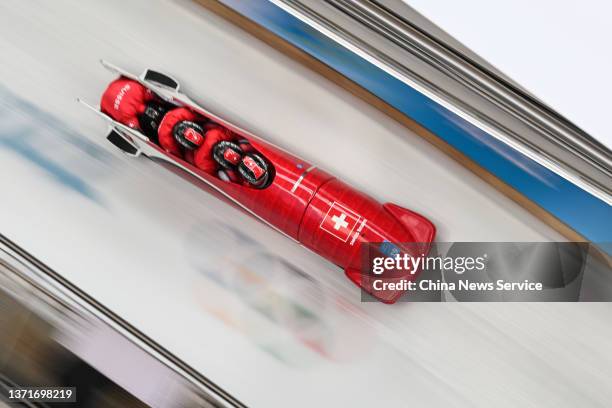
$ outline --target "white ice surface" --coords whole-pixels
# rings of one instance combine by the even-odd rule
[[[276,407],[341,406],[542,407],[604,406],[612,400],[610,337],[608,304],[402,304],[394,306],[361,303],[358,290],[335,267],[153,162],[126,158],[104,141],[105,124],[74,101],[79,96],[95,102],[111,77],[97,62],[100,57],[137,72],[149,66],[177,76],[186,91],[215,111],[322,166],[383,201],[391,201],[423,213],[438,225],[440,240],[560,240],[558,234],[409,131],[337,87],[190,2],[57,0],[53,2],[5,0],[0,5],[0,113],[0,186],[0,231],[250,406]],[[198,246],[197,230],[206,232],[211,220],[219,220],[259,242],[259,248],[289,261],[312,278],[317,291],[306,291],[299,300],[313,316],[305,328],[293,326],[305,321],[287,312],[286,300],[271,308],[283,324],[274,324],[251,306],[268,302],[255,294],[236,296],[214,284],[191,259],[188,250]],[[223,265],[248,258],[252,248],[215,235],[216,242],[232,255]],[[296,337],[305,330],[315,331],[316,348]],[[87,144],[80,148],[68,139],[67,125]],[[19,155],[14,138],[26,138],[30,146]],[[61,124],[53,128],[37,109],[53,115]],[[44,168],[34,162],[37,153],[49,161]],[[17,106],[23,99],[35,108]]]

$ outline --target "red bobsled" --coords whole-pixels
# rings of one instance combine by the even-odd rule
[[[150,70],[137,77],[102,60],[105,67],[118,74],[138,81],[166,101],[175,105],[188,107],[197,113],[227,128],[249,141],[254,150],[266,159],[270,167],[270,178],[263,189],[224,181],[195,167],[187,162],[167,153],[141,133],[115,121],[94,107],[87,105],[109,121],[111,129],[107,139],[130,156],[144,155],[150,158],[167,162],[204,182],[236,205],[280,232],[342,268],[349,279],[364,290],[385,303],[394,303],[404,291],[394,290],[376,290],[368,270],[362,271],[363,258],[360,249],[363,243],[391,243],[402,252],[415,256],[426,254],[435,235],[435,226],[423,216],[391,203],[382,204],[317,167],[250,133],[237,127],[199,106],[179,91],[178,82],[166,75]],[[387,278],[394,280],[414,280],[418,274],[406,273]],[[418,242],[419,246],[405,245]],[[413,252],[418,247],[418,253]]]

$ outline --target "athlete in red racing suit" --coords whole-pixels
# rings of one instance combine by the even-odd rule
[[[140,119],[147,109],[147,104],[153,101],[155,97],[153,93],[138,82],[125,78],[120,78],[110,83],[102,97],[100,106],[102,112],[108,115],[115,120],[129,127],[141,130]]]
[[[186,108],[180,107],[169,110],[152,92],[138,82],[125,78],[119,78],[111,83],[103,94],[101,102],[101,110],[117,121],[144,133],[169,153],[185,160],[206,172],[219,177],[224,180],[259,186],[265,185],[268,175],[267,163],[258,154],[254,153],[248,143],[241,143],[231,131],[211,122],[206,123],[206,119]]]
[[[170,110],[162,119],[158,129],[159,145],[169,153],[184,159],[209,174],[217,175],[224,162],[220,161],[214,156],[215,148],[220,149],[220,141],[229,144],[223,153],[227,158],[229,166],[224,170],[231,170],[231,167],[239,165],[242,158],[241,149],[234,143],[236,139],[233,134],[220,126],[210,123],[204,123],[205,119],[186,108],[181,107]],[[237,180],[230,171],[229,179],[233,181]]]

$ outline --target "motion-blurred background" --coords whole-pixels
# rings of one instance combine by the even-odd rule
[[[270,406],[608,407],[612,402],[612,354],[609,346],[611,305],[603,304],[404,303],[393,306],[360,302],[359,291],[337,268],[149,160],[128,158],[105,142],[105,124],[76,103],[77,96],[95,102],[112,77],[97,63],[101,57],[137,73],[149,67],[174,75],[189,95],[223,117],[312,161],[382,201],[393,201],[422,213],[437,225],[439,241],[564,241],[563,235],[407,128],[339,86],[192,1],[150,1],[4,0],[0,7],[0,229],[4,241],[0,258],[0,371],[3,385],[77,385],[81,406]]]

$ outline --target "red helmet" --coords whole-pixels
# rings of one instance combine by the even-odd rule
[[[173,129],[173,134],[175,139],[180,145],[189,150],[193,150],[199,147],[203,144],[204,140],[204,132],[202,127],[196,123],[191,121],[181,121],[175,125]]]
[[[242,149],[237,144],[230,141],[225,141],[225,140],[216,144],[213,149],[213,157],[217,163],[219,163],[223,168],[228,169],[235,169],[238,165],[242,159],[243,153]]]
[[[246,181],[256,188],[263,188],[267,186],[269,178],[269,174],[268,163],[258,153],[248,153],[243,158],[238,167],[238,171]]]

